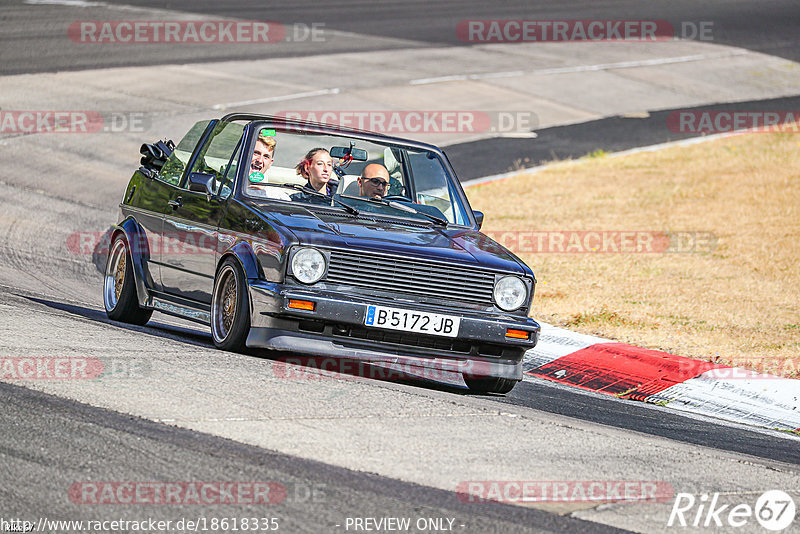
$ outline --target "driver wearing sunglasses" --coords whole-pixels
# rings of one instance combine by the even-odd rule
[[[386,195],[389,185],[389,174],[387,169],[381,164],[374,163],[365,166],[361,174],[358,179],[358,183],[360,191],[360,196],[371,198],[381,198]]]

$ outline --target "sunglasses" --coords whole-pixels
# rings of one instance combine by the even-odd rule
[[[371,182],[374,186],[379,187],[385,187],[389,186],[389,182],[382,180],[378,178],[362,178],[363,180]]]

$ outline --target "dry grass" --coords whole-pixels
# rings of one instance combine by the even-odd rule
[[[619,157],[595,157],[560,165],[538,173],[466,189],[474,209],[486,212],[485,232],[507,232],[599,230],[615,231],[712,232],[717,240],[710,252],[657,253],[517,253],[533,268],[539,282],[531,316],[546,322],[645,347],[791,377],[800,377],[800,134],[754,133],[688,146]]]

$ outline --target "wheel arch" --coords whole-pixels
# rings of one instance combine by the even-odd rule
[[[246,279],[256,279],[260,277],[260,267],[255,253],[250,244],[241,240],[222,253],[217,263],[216,270],[218,271],[223,262],[229,257],[233,257],[238,263],[244,273]]]
[[[152,278],[146,268],[146,264],[150,256],[149,246],[147,238],[144,230],[132,216],[113,227],[110,243],[113,243],[116,238],[123,234],[128,244],[128,251],[131,257],[133,268],[133,273],[138,303],[143,307],[147,307],[149,293],[146,282],[153,283]]]

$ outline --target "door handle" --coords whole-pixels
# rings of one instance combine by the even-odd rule
[[[182,206],[182,199],[183,198],[179,197],[173,200],[172,199],[168,201],[168,205],[172,207],[173,209],[174,210]]]

